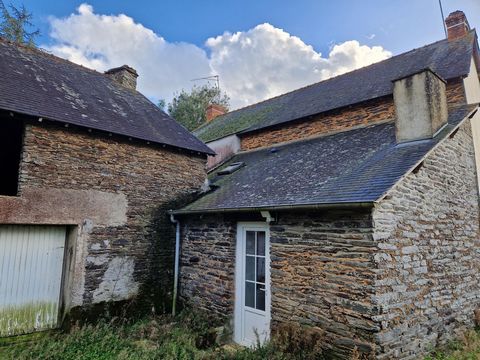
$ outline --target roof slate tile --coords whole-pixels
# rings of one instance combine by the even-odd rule
[[[155,143],[159,143],[212,155],[214,152],[140,93],[123,87],[104,74],[82,67],[39,50],[16,45],[0,38],[0,109],[7,110],[60,122],[109,132]]]
[[[225,167],[235,162],[242,162],[246,164],[231,175],[216,176],[217,171],[213,173],[212,182],[215,189],[179,211],[180,213],[245,209],[321,204],[362,203],[375,202],[426,155],[434,146],[445,138],[478,105],[466,105],[450,110],[448,125],[433,139],[400,144],[396,143],[394,122],[390,122],[282,145],[276,145],[277,152],[273,153],[267,148],[238,154],[225,164]]]

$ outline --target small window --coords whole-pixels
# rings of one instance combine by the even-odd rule
[[[0,188],[0,195],[12,196],[16,196],[18,191],[19,165],[22,148],[23,128],[23,123],[20,119],[13,118],[7,115],[0,115]]]
[[[245,306],[257,309],[258,310],[265,311],[265,304],[266,294],[265,290],[266,282],[266,260],[265,256],[266,252],[266,235],[265,231],[246,231],[245,256]]]

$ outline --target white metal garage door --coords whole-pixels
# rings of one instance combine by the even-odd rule
[[[57,327],[62,276],[65,243],[66,239],[66,228],[61,226],[36,226],[0,225],[0,336],[9,336],[23,334]]]

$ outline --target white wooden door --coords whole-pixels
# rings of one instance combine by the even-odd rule
[[[239,223],[237,230],[236,275],[235,323],[235,329],[234,338],[236,342],[243,345],[250,346],[265,342],[270,337],[270,265],[269,242],[269,233],[268,226],[264,223]]]
[[[60,293],[61,289],[64,253],[66,238],[66,228],[61,226],[34,226],[0,225],[0,337],[11,336],[58,327]]]

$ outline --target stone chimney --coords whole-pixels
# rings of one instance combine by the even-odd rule
[[[465,15],[462,11],[457,10],[457,11],[450,13],[445,20],[445,24],[447,29],[448,40],[454,40],[460,38],[464,36],[469,32],[470,28],[467,19]]]
[[[132,90],[136,90],[136,87],[138,74],[135,69],[132,68],[127,65],[122,66],[105,71],[105,74],[112,78],[116,82],[125,87]]]
[[[209,104],[206,110],[206,118],[207,122],[209,122],[217,117],[226,113],[227,111],[228,110],[224,107],[220,105],[216,104]]]
[[[394,80],[394,88],[393,93],[396,117],[395,123],[396,127],[396,138],[398,143],[432,138],[436,133],[440,129],[447,123],[448,115],[446,93],[446,82],[430,69],[425,69],[416,73]]]

